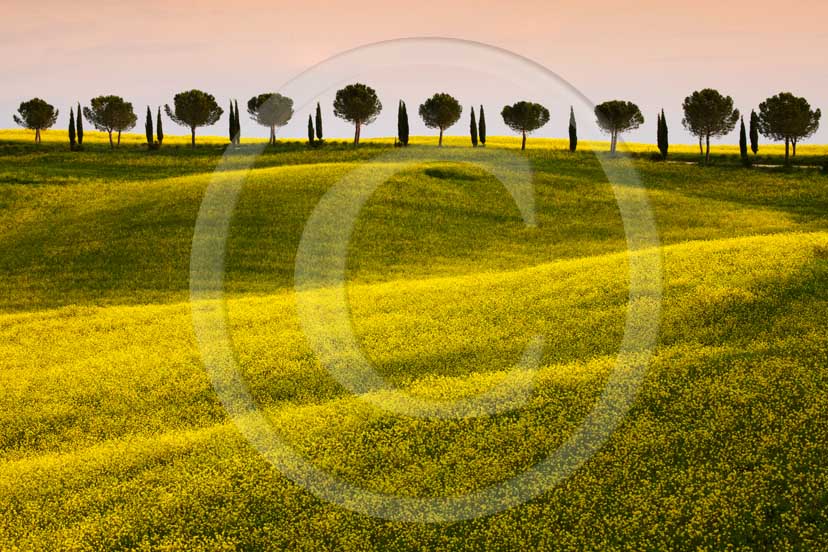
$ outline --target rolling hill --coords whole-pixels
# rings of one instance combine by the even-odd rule
[[[589,413],[614,373],[629,311],[630,267],[642,255],[657,259],[662,269],[642,306],[659,331],[628,412],[606,442],[572,476],[527,502],[485,517],[450,523],[419,524],[379,519],[321,500],[280,473],[245,440],[211,385],[192,322],[211,302],[190,302],[190,253],[196,216],[222,152],[218,145],[147,153],[134,146],[111,152],[101,147],[77,154],[13,142],[0,143],[0,334],[0,380],[0,547],[12,549],[321,550],[410,549],[722,549],[818,549],[827,546],[828,362],[828,180],[814,171],[787,172],[634,161],[655,217],[660,247],[630,253],[613,187],[593,154],[538,148],[526,152],[533,167],[536,226],[527,228],[513,199],[489,173],[463,162],[432,161],[404,167],[377,190],[360,214],[348,252],[346,299],[358,344],[391,388],[353,396],[324,368],[301,327],[296,301],[309,300],[324,305],[334,291],[325,282],[296,292],[294,266],[305,222],[326,191],[356,167],[376,163],[388,144],[370,143],[356,150],[335,143],[313,151],[296,144],[281,144],[248,161],[242,147],[230,171],[253,162],[230,225],[224,283],[228,324],[238,366],[251,395],[281,439],[314,466],[361,488],[388,495],[421,498],[465,495],[520,474],[561,446]],[[535,336],[544,339],[534,386],[525,405],[489,416],[434,419],[395,414],[392,407],[411,398],[446,404],[499,388]]]

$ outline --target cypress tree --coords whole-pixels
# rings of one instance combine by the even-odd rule
[[[409,143],[409,119],[407,113],[407,105],[403,102],[403,113],[404,135],[405,140],[404,143],[406,147]]]
[[[83,122],[81,107],[80,103],[78,103],[78,108],[77,110],[78,114],[76,122],[77,132],[77,140],[78,146],[82,146],[84,137]]]
[[[240,146],[241,136],[240,111],[239,110],[238,102],[239,101],[235,100],[234,110],[235,118],[235,134],[234,132],[235,140],[235,144]]]
[[[758,120],[758,116],[754,110],[752,110],[750,118],[750,139],[751,149],[754,155],[758,154],[759,148],[759,141]]]
[[[403,146],[407,146],[409,142],[409,128],[406,104],[401,99],[398,106],[398,137],[399,141]]]
[[[743,164],[748,164],[748,141],[746,129],[743,116],[741,119],[740,138],[740,154]]]
[[[164,136],[162,122],[160,107],[158,108],[157,117],[156,131],[158,146],[159,144],[159,148],[163,142]]]
[[[235,128],[236,124],[234,110],[234,105],[232,100],[230,100],[229,123],[229,127],[228,131],[231,144],[235,145],[236,141],[235,136]]]
[[[403,132],[402,115],[402,108],[403,104],[401,99],[397,104],[397,143],[402,146],[404,146],[403,137],[405,133]]]
[[[480,109],[478,123],[478,131],[479,141],[482,146],[485,146],[486,140],[486,130],[485,115],[483,106],[481,104]]]
[[[577,135],[577,126],[574,114],[574,109],[575,108],[571,107],[569,125],[569,146],[570,152],[575,152],[577,149],[578,138]]]
[[[147,143],[149,148],[152,148],[154,144],[153,135],[154,137],[153,127],[153,123],[151,111],[149,105],[146,111],[145,132]]]
[[[472,106],[471,110],[470,121],[470,128],[471,140],[473,147],[477,147],[478,143],[477,122],[476,122],[474,109]]]
[[[70,146],[70,150],[76,150],[76,134],[75,121],[73,111],[70,107],[70,115],[68,132],[69,136]]]
[[[316,126],[315,130],[316,134],[316,138],[320,141],[324,140],[323,139],[323,135],[322,118],[320,103],[317,102],[315,118],[315,122]]]
[[[400,145],[404,146],[403,139],[404,134],[403,129],[403,103],[400,99],[398,103],[397,126],[397,141]]]
[[[660,113],[657,113],[657,147],[660,153],[661,152],[663,144],[662,124],[661,115]],[[662,157],[663,159],[663,154],[660,154]]]
[[[666,116],[663,109],[658,116],[658,146],[662,159],[667,159],[669,150],[669,132],[666,120]]]
[[[313,119],[310,114],[308,117],[308,124],[307,128],[308,136],[308,141],[309,145],[314,146],[315,134],[313,124]]]

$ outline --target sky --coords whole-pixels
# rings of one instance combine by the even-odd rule
[[[434,91],[453,93],[465,107],[463,121],[447,133],[465,134],[469,106],[485,105],[489,135],[510,133],[497,115],[504,104],[527,99],[545,104],[551,113],[550,123],[535,135],[565,137],[570,105],[574,105],[582,138],[600,138],[586,98],[594,104],[609,99],[625,99],[640,105],[647,123],[625,137],[629,141],[655,141],[655,114],[664,107],[674,143],[694,140],[681,128],[681,102],[691,91],[712,86],[733,97],[737,107],[747,114],[767,97],[784,90],[806,97],[814,107],[828,108],[828,29],[828,1],[802,0],[790,4],[760,0],[699,0],[681,3],[645,0],[575,2],[550,0],[393,2],[368,0],[283,2],[279,0],[225,1],[33,1],[4,0],[0,49],[0,128],[14,127],[12,115],[21,101],[38,96],[61,108],[60,127],[66,126],[69,105],[102,94],[119,94],[134,104],[140,120],[146,108],[171,103],[176,92],[197,87],[214,94],[222,107],[233,97],[243,106],[249,97],[265,92],[292,91],[297,110],[292,122],[278,132],[283,136],[305,137],[308,114],[318,100],[322,104],[326,137],[349,137],[353,130],[345,123],[334,119],[330,102],[338,85],[360,80],[376,88],[385,107],[377,122],[363,130],[362,138],[395,134],[397,100],[407,101],[413,135],[432,133],[416,117],[416,106]],[[444,37],[488,44],[519,55],[511,60],[495,51],[445,40],[420,47],[416,41],[360,50],[359,46],[408,37]],[[532,76],[521,58],[533,60],[560,76],[566,86],[556,86],[537,68]],[[267,131],[243,116],[243,135],[265,136]],[[224,135],[227,126],[224,118],[215,126],[199,132]],[[827,119],[812,142],[828,143]],[[168,121],[166,133],[186,132]],[[738,140],[735,132],[722,142]]]

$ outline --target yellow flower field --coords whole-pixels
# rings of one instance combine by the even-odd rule
[[[536,226],[527,228],[512,197],[490,173],[467,163],[437,160],[403,166],[366,201],[350,242],[346,271],[348,308],[359,347],[393,389],[356,397],[326,370],[302,329],[296,301],[325,305],[334,298],[325,266],[317,270],[318,285],[295,291],[296,253],[307,221],[323,195],[357,167],[380,171],[390,140],[372,140],[357,149],[333,142],[315,150],[298,143],[280,143],[253,160],[243,147],[227,161],[228,172],[213,180],[226,139],[202,137],[202,148],[140,149],[141,136],[124,136],[125,148],[110,153],[99,134],[88,133],[91,147],[83,152],[65,152],[60,132],[45,132],[39,149],[21,131],[0,131],[0,357],[0,548],[12,550],[428,550],[491,549],[816,550],[828,547],[828,339],[828,178],[815,170],[744,169],[728,162],[709,167],[649,160],[650,145],[629,145],[641,185],[609,181],[587,142],[584,153],[568,154],[562,141],[530,139],[526,158],[531,163]],[[313,466],[362,489],[397,497],[453,497],[473,493],[526,471],[561,446],[589,414],[614,372],[630,309],[630,268],[646,256],[663,268],[641,292],[640,305],[658,328],[651,361],[619,427],[572,476],[524,503],[492,515],[453,523],[410,523],[380,519],[322,500],[272,466],[242,435],[211,384],[194,328],[194,316],[216,304],[190,301],[190,253],[199,206],[211,182],[226,185],[250,162],[229,229],[224,278],[227,318],[236,361],[251,396],[282,440]],[[425,419],[392,412],[409,397],[448,403],[501,387],[535,335],[544,339],[534,389],[521,407],[487,416]],[[617,197],[645,193],[656,223],[658,247],[629,253]],[[518,139],[491,137],[489,149],[519,147]],[[825,156],[825,146],[801,147],[802,156]],[[447,137],[448,145],[463,145],[465,138]],[[431,138],[414,140],[424,151]],[[622,369],[621,382],[635,379]]]

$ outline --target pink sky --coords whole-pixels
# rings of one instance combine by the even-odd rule
[[[656,109],[666,108],[674,142],[691,140],[680,128],[682,98],[695,89],[711,86],[733,96],[738,107],[747,113],[766,97],[786,89],[808,98],[813,105],[828,109],[828,72],[826,68],[828,3],[823,0],[801,0],[796,3],[699,0],[678,5],[665,1],[640,0],[579,2],[567,1],[440,1],[400,2],[355,0],[348,2],[210,1],[74,2],[5,0],[3,9],[4,31],[0,37],[0,67],[4,76],[0,97],[0,127],[13,127],[11,115],[20,101],[38,95],[62,109],[59,125],[64,126],[70,102],[114,92],[133,102],[140,115],[147,105],[169,103],[176,91],[197,87],[212,92],[223,106],[231,96],[243,101],[255,94],[279,89],[281,84],[303,70],[335,54],[360,45],[399,37],[438,36],[461,38],[489,43],[534,59],[560,75],[595,102],[621,97],[638,103],[648,120],[642,129],[628,136],[629,140],[653,141]],[[461,92],[463,102],[486,103],[491,135],[508,132],[495,117],[502,105],[522,98],[506,83],[491,83],[480,99]],[[468,90],[470,76],[439,72],[424,74],[423,79],[441,79],[410,86],[409,113],[413,116],[426,91]],[[386,113],[362,136],[391,135],[395,129],[394,97],[383,97]],[[550,125],[537,133],[541,136],[564,136],[567,106],[548,105],[553,115]],[[325,103],[327,135],[349,136],[349,126],[336,122]],[[283,135],[304,136],[307,116],[302,112],[283,131]],[[582,136],[598,136],[587,112],[578,114]],[[828,142],[827,119],[813,142]],[[245,134],[264,134],[249,121],[243,121]],[[418,121],[412,121],[412,134],[427,133]],[[204,132],[222,134],[226,126],[223,122]],[[465,133],[465,125],[458,125],[450,133]],[[379,74],[377,88],[382,92],[384,84]],[[168,133],[178,130],[169,122]]]

